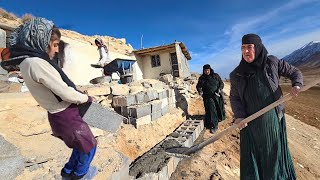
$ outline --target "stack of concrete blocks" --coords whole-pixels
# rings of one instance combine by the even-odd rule
[[[128,118],[128,123],[133,124],[137,128],[142,125],[148,124],[158,119],[168,113],[171,108],[175,107],[176,100],[175,99],[175,94],[173,89],[163,89],[161,81],[158,86],[157,83],[151,84],[149,89],[135,94],[129,94],[125,96],[117,96],[113,97],[113,106],[120,109],[120,114]]]
[[[168,98],[168,102],[170,110],[172,108],[176,108],[176,101],[177,103],[176,98],[175,90],[173,89],[169,89],[167,90]]]
[[[174,139],[178,141],[183,147],[191,147],[195,141],[199,136],[201,132],[204,128],[204,124],[203,120],[198,120],[190,119],[188,120],[187,120],[178,128],[166,139]]]
[[[188,120],[187,120],[178,127],[173,133],[160,143],[159,144],[155,146],[155,148],[159,148],[164,141],[170,139],[174,139],[178,141],[182,147],[191,147],[196,139],[198,138],[201,132],[204,128],[204,124],[202,119],[190,119]],[[156,173],[151,173],[147,174],[140,178],[137,179],[142,180],[169,180],[172,174],[175,170],[182,159],[182,157],[171,156],[166,162],[166,164],[161,170]]]

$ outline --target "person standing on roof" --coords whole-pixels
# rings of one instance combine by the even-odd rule
[[[100,56],[100,58],[97,64],[101,66],[102,67],[103,67],[110,63],[111,61],[111,59],[110,59],[107,46],[105,45],[101,38],[96,38],[95,41],[95,43],[98,48]]]

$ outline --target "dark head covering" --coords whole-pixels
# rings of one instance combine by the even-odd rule
[[[46,52],[49,44],[53,26],[52,22],[43,18],[35,17],[36,18],[32,18],[28,21],[21,25],[11,33],[9,41],[11,47],[18,45],[28,47],[39,51]]]
[[[258,35],[254,34],[247,34],[243,36],[242,39],[242,44],[262,44],[262,40],[261,39]]]
[[[98,37],[98,38],[95,39],[95,43],[97,44],[98,42],[103,48],[104,46],[104,48],[106,52],[107,53],[108,53],[108,49],[106,45],[104,43],[102,39]]]
[[[209,76],[213,76],[214,72],[210,65],[209,64],[205,64],[203,67],[203,72],[202,76],[206,77],[204,78],[209,78]],[[205,68],[206,69],[210,69],[210,74],[208,75],[204,73]]]
[[[209,64],[205,64],[203,67],[203,70],[207,69],[211,69],[211,66]]]
[[[242,44],[254,44],[255,46],[255,58],[253,62],[251,63],[246,62],[242,55],[242,59],[239,66],[240,72],[244,74],[250,74],[254,73],[257,69],[262,69],[266,66],[265,65],[267,58],[268,52],[266,48],[264,46],[261,39],[258,35],[254,34],[247,34],[242,37]]]

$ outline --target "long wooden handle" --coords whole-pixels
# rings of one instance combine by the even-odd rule
[[[184,154],[189,155],[208,145],[214,142],[219,139],[223,136],[229,133],[238,128],[246,123],[248,123],[254,120],[265,113],[283,103],[291,99],[293,96],[292,94],[288,93],[282,98],[276,101],[262,109],[255,113],[244,119],[239,123],[237,124],[233,124],[233,125],[217,134],[214,135],[208,139],[201,143],[197,145],[193,146],[184,153]],[[319,83],[320,83],[320,79],[318,79],[314,81],[307,84],[306,86],[302,87],[300,91],[305,91]]]

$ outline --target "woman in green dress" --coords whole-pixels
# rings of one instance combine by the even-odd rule
[[[262,43],[261,38],[255,34],[248,34],[243,36],[241,49],[242,51],[242,59],[239,65],[231,72],[230,77],[231,84],[230,99],[232,109],[237,123],[282,97],[282,92],[279,83],[279,78],[282,76],[289,78],[292,83],[292,93],[296,96],[303,84],[302,75],[298,69],[284,61],[274,56],[268,56],[268,52]],[[295,172],[290,153],[288,148],[285,117],[283,104],[267,112],[245,126],[241,127],[240,136],[240,179],[259,180],[271,180],[296,179]]]
[[[209,129],[211,133],[215,133],[217,131],[218,127],[218,122],[224,120],[225,118],[225,113],[223,97],[222,90],[224,86],[224,84],[221,79],[219,75],[213,71],[209,64],[207,64],[203,66],[203,74],[200,76],[196,87],[199,94],[202,94],[205,110],[205,116],[204,123],[206,128]]]

